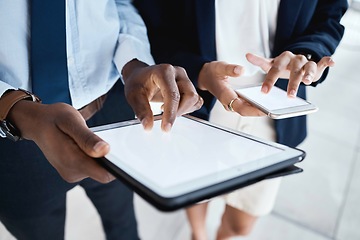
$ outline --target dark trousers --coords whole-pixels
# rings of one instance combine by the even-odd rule
[[[82,186],[100,214],[107,239],[138,239],[137,226],[133,205],[133,192],[117,180],[107,184],[101,184],[89,178],[75,184],[68,183],[61,178],[57,172],[49,163],[34,142],[25,140],[14,143],[6,139],[0,139],[0,220],[5,226],[17,239],[46,240],[64,239],[64,235],[66,200],[66,192],[78,184]],[[134,119],[134,113],[125,100],[121,80],[112,88],[102,109],[88,121],[89,127],[126,120]]]

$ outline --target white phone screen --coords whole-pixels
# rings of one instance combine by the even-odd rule
[[[265,94],[261,92],[261,84],[260,86],[248,87],[249,88],[236,89],[236,93],[237,92],[246,99],[250,101],[258,104],[270,111],[287,108],[302,106],[308,105],[309,103],[302,99],[297,97],[293,98],[288,97],[286,91],[283,90],[275,86],[271,89],[269,93]]]

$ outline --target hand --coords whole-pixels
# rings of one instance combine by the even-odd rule
[[[265,115],[262,111],[255,107],[254,107],[244,100],[238,97],[237,93],[231,88],[228,82],[228,77],[238,77],[242,75],[244,69],[241,66],[220,61],[215,61],[208,63],[204,64],[200,72],[198,81],[198,85],[199,89],[208,91],[218,99],[227,110],[229,104],[232,100],[237,99],[231,103],[233,110],[243,116],[261,116]]]
[[[266,58],[262,57],[249,53],[246,56],[247,60],[251,63],[259,67],[267,73],[265,80],[262,86],[262,92],[268,93],[274,85],[278,78],[285,78],[289,79],[287,93],[289,97],[295,97],[297,93],[298,88],[301,82],[307,85],[309,85],[314,82],[318,81],[327,67],[331,67],[335,64],[331,58],[332,57],[323,57],[317,64],[313,61],[309,61],[305,56],[301,55],[296,55],[288,51],[282,52],[282,54],[275,58]]]
[[[9,114],[9,120],[17,126],[21,133],[23,138],[34,141],[44,154],[47,159],[59,173],[63,179],[69,182],[77,182],[85,178],[89,177],[100,182],[105,183],[112,181],[115,178],[110,174],[92,158],[104,157],[109,151],[109,145],[92,132],[87,126],[84,120],[78,111],[69,105],[61,103],[46,105],[25,100],[22,100],[14,105]]]
[[[149,102],[152,101],[159,101],[164,102],[163,107],[163,114],[161,126],[162,130],[166,132],[170,130],[177,116],[192,112],[199,109],[203,105],[203,100],[197,93],[195,88],[189,79],[184,69],[167,64],[162,64],[151,66],[137,60],[133,60],[125,65],[122,73],[125,84],[125,95],[129,103],[146,130],[152,129],[153,125],[153,114]]]

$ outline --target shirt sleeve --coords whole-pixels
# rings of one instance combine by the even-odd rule
[[[135,58],[152,66],[154,63],[153,57],[151,56],[149,40],[148,39],[146,27],[142,19],[132,4],[130,0],[116,0],[118,12],[120,23],[120,29],[117,48],[116,47],[114,58],[114,62],[118,71],[120,74],[125,64]]]
[[[0,98],[7,90],[11,89],[15,89],[14,87],[4,82],[0,79]]]

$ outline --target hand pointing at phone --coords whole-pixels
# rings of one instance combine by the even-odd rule
[[[332,67],[335,63],[330,56],[323,57],[318,63],[308,59],[304,55],[300,54],[294,54],[289,51],[285,51],[277,57],[273,58],[267,58],[263,57],[250,53],[246,54],[246,57],[249,62],[255,65],[260,67],[266,74],[267,72],[261,91],[267,93],[269,92],[279,78],[284,78],[289,80],[287,91],[288,97],[295,97],[297,93],[298,88],[301,82],[308,85],[319,80],[322,75],[327,67]]]

